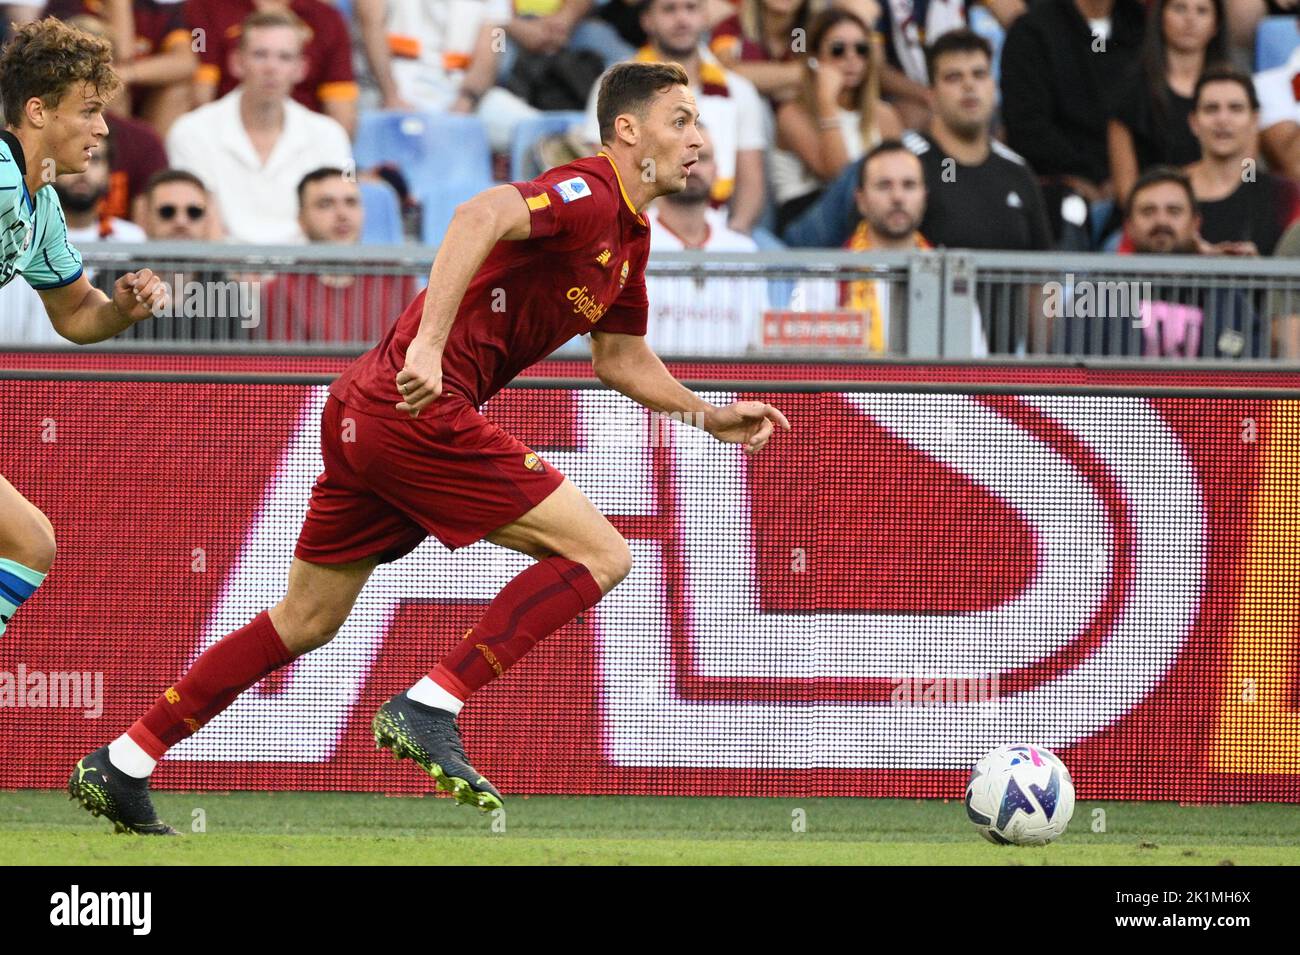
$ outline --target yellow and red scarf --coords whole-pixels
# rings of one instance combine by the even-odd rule
[[[886,352],[885,328],[886,317],[883,312],[876,279],[854,279],[841,281],[839,285],[839,307],[859,312],[866,316],[865,329],[866,345],[873,354]],[[849,250],[863,252],[870,251],[874,248],[867,222],[863,220],[843,247]],[[930,249],[931,245],[917,231],[912,237],[917,249]]]

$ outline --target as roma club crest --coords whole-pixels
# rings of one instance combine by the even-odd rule
[[[629,264],[628,260],[625,260],[622,265],[619,281],[621,288],[625,283],[629,273]]]
[[[537,454],[533,452],[529,452],[524,459],[524,466],[530,470],[540,472],[545,472],[545,466]]]

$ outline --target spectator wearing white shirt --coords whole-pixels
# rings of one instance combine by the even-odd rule
[[[640,20],[650,42],[636,54],[635,60],[647,62],[678,62],[686,71],[700,111],[701,124],[707,125],[713,136],[718,176],[713,185],[712,201],[729,206],[729,228],[747,234],[756,226],[764,208],[765,188],[764,153],[770,146],[771,118],[752,83],[722,66],[707,47],[708,25],[704,0],[647,0]],[[596,114],[598,83],[592,89],[588,102],[584,134],[588,144],[601,142]]]
[[[356,15],[361,31],[364,49],[386,109],[420,109],[434,112],[475,113],[484,121],[493,150],[508,152],[513,131],[520,121],[536,115],[539,111],[496,83],[501,35],[512,14],[511,0],[356,0]]]
[[[1269,166],[1275,173],[1300,180],[1300,47],[1297,47],[1287,62],[1281,66],[1256,73],[1254,82],[1260,105],[1259,115],[1260,145]]]
[[[762,313],[768,308],[767,283],[759,274],[752,278],[732,277],[703,278],[655,276],[651,274],[646,278],[649,303],[647,342],[659,354],[726,356],[742,354],[756,346]],[[759,248],[752,238],[728,228],[724,212],[710,208],[709,196],[717,174],[712,139],[706,127],[699,127],[704,142],[682,192],[667,195],[651,205],[646,213],[651,225],[651,252],[674,252],[693,249],[715,252],[754,252]]]
[[[346,131],[337,121],[303,107],[292,99],[290,94],[305,72],[303,23],[288,11],[258,12],[246,19],[231,67],[240,84],[228,95],[182,116],[173,124],[166,141],[172,167],[189,171],[206,183],[219,206],[228,235],[236,242],[275,244],[305,242],[298,220],[296,186],[305,174],[323,165],[352,168],[351,148]]]

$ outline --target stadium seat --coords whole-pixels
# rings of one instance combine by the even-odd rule
[[[529,151],[543,137],[565,132],[572,126],[582,124],[585,114],[580,111],[547,111],[519,123],[513,132],[510,151],[510,175],[512,180],[520,181],[532,178],[526,165]]]
[[[483,123],[475,116],[397,111],[376,111],[362,114],[353,153],[359,170],[387,163],[396,164],[404,174],[411,190],[422,206],[422,242],[435,245],[440,242],[458,203],[493,185],[491,153]]]
[[[1283,66],[1300,43],[1300,19],[1295,16],[1271,16],[1263,19],[1257,28],[1255,50],[1255,72]]]
[[[361,240],[362,244],[398,244],[404,240],[400,203],[396,193],[386,182],[359,181],[364,218]]]

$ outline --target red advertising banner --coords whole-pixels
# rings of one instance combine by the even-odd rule
[[[630,540],[636,565],[620,587],[470,701],[460,719],[471,758],[505,792],[959,797],[971,765],[990,748],[1015,741],[1045,745],[1066,760],[1082,798],[1300,801],[1300,405],[1277,399],[805,390],[766,395],[794,425],[754,459],[682,424],[657,422],[625,398],[597,388],[507,389],[485,411],[570,477]],[[54,521],[60,552],[47,582],[14,618],[0,648],[0,788],[62,786],[76,757],[119,734],[204,648],[279,599],[319,458],[323,386],[6,380],[0,386],[0,471]],[[528,559],[483,543],[452,553],[432,541],[375,574],[337,639],[258,685],[171,754],[154,777],[159,788],[426,791],[427,780],[374,752],[368,724],[377,705],[427,672]],[[751,394],[711,392],[717,402]]]

